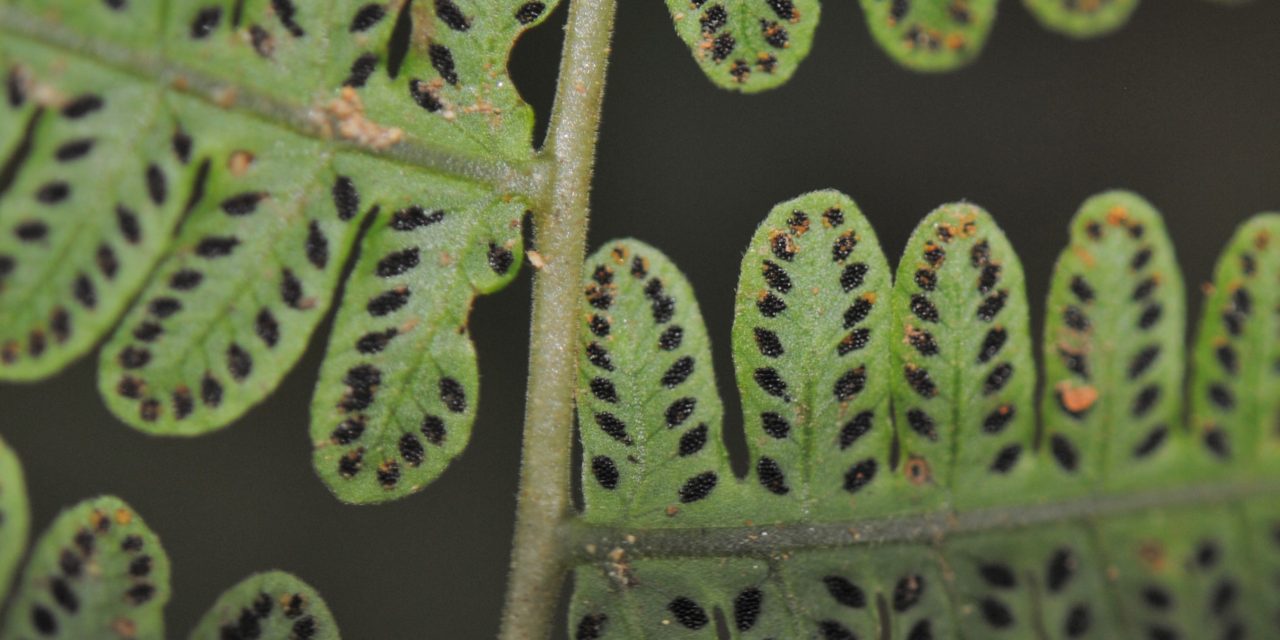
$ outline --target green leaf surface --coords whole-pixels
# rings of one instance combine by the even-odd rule
[[[311,433],[316,471],[341,500],[362,503],[386,501],[415,492],[440,474],[467,444],[478,401],[478,380],[475,350],[468,334],[467,317],[475,295],[499,290],[514,278],[523,257],[520,229],[524,206],[464,181],[444,181],[412,172],[398,172],[369,182],[360,195],[386,202],[368,232],[339,309],[312,405]]]
[[[712,82],[722,88],[751,93],[776,88],[786,83],[809,52],[821,8],[819,0],[666,0],[677,34],[690,49],[696,62]],[[977,59],[995,22],[998,0],[860,0],[873,40],[898,64],[918,72],[945,72],[960,68]],[[1077,38],[1090,38],[1110,34],[1126,24],[1140,0],[1021,0],[1023,4],[1044,28]],[[1219,4],[1242,5],[1252,0],[1208,0]]]
[[[1241,512],[1232,507],[1210,507],[1194,512],[1175,514],[1140,514],[1106,522],[1100,534],[1108,549],[1118,577],[1116,587],[1120,607],[1130,612],[1135,626],[1148,629],[1150,635],[1159,635],[1159,630],[1168,630],[1185,637],[1229,637],[1240,634],[1248,628],[1240,615],[1243,609],[1259,615],[1262,611],[1251,602],[1257,595],[1246,584],[1254,574],[1250,552],[1244,538],[1248,535]],[[1273,619],[1267,627],[1275,628]],[[1166,601],[1170,606],[1157,606]]]
[[[908,638],[1180,638],[1267,637],[1280,629],[1274,616],[1275,595],[1257,561],[1274,567],[1280,556],[1274,533],[1280,521],[1270,500],[1264,498],[1211,506],[1143,511],[1100,519],[1067,519],[1056,524],[962,535],[934,543],[865,545],[844,549],[802,551],[741,558],[632,559],[620,548],[610,563],[579,566],[569,621],[569,636],[580,640],[618,638]]]
[[[157,434],[194,435],[225,426],[272,392],[300,356],[331,303],[355,243],[362,245],[317,388],[312,428],[320,473],[344,501],[380,501],[411,493],[436,476],[466,443],[477,395],[474,351],[464,329],[471,301],[510,282],[521,260],[521,222],[539,173],[532,146],[533,117],[505,71],[514,38],[546,17],[555,3],[487,0],[385,1],[212,0],[204,3],[5,0],[0,7],[0,68],[6,79],[0,146],[9,168],[0,195],[0,377],[27,379],[51,374],[92,346],[143,288],[101,355],[100,389],[113,413],[137,427]],[[382,264],[393,252],[413,250],[420,263]],[[335,430],[355,419],[363,434],[334,436]],[[347,377],[353,369],[379,372],[359,379],[354,390]],[[427,387],[441,391],[428,400],[416,391]],[[382,293],[407,298],[372,303]],[[372,315],[381,337],[367,334]],[[49,228],[22,227],[30,218]]]
[[[788,81],[802,60],[807,56],[820,15],[819,0],[666,0],[677,34],[689,47],[697,64],[714,84],[723,88],[752,93],[777,87]]]
[[[595,566],[580,568],[576,574],[578,593],[569,613],[570,636],[576,640],[612,638],[819,638],[844,640],[855,638],[953,637],[939,560],[930,550],[901,547],[881,547],[873,550],[804,553],[785,558],[756,559],[644,560],[622,569]]]
[[[902,485],[893,475],[891,453],[893,429],[889,413],[889,369],[891,272],[872,228],[851,198],[834,191],[818,191],[777,205],[757,230],[742,261],[735,308],[733,350],[738,386],[742,391],[744,418],[752,461],[748,483],[755,491],[754,515],[759,518],[829,520],[896,510]]]
[[[1276,264],[1275,216],[1259,216],[1243,227],[1226,251],[1207,305],[1193,394],[1224,385],[1240,413],[1214,404],[1191,441],[1179,412],[1182,365],[1183,284],[1158,212],[1135,194],[1111,191],[1087,200],[1076,218],[1049,291],[1042,435],[1034,417],[1035,380],[1022,269],[1010,244],[986,212],[970,204],[945,205],[927,216],[910,239],[893,288],[872,231],[849,198],[828,190],[784,202],[771,212],[746,251],[735,312],[734,353],[751,457],[747,479],[715,501],[703,519],[615,519],[599,512],[601,474],[591,457],[612,445],[617,457],[642,451],[620,441],[661,416],[630,418],[625,431],[584,427],[584,482],[589,514],[571,532],[578,561],[568,631],[572,638],[1202,638],[1268,637],[1279,632],[1273,574],[1280,569],[1280,513],[1273,498],[1277,471],[1261,432],[1274,426],[1274,321]],[[584,356],[579,408],[585,418],[601,407],[626,407],[633,378],[652,387],[675,354],[635,373],[633,352],[608,341],[656,334],[649,315],[654,293],[677,291],[667,282],[644,297],[641,279],[627,274],[630,244],[594,255],[587,267]],[[895,413],[858,432],[887,470],[852,498],[820,496],[813,478],[838,477],[850,463],[838,441],[855,403],[884,409],[889,393]],[[1256,464],[1213,464],[1209,455],[1230,432]],[[849,399],[832,398],[850,366],[868,373]],[[676,492],[684,475],[646,476],[646,492]],[[870,327],[864,348],[838,355],[847,331]],[[859,309],[846,327],[844,312],[871,293],[879,303]],[[680,288],[676,309],[692,307],[691,294]],[[605,478],[629,491],[625,471]],[[1240,353],[1224,358],[1216,349],[1225,344]]]
[[[1239,228],[1221,256],[1204,307],[1195,348],[1191,398],[1192,410],[1191,427],[1194,438],[1218,461],[1249,465],[1273,465],[1280,450],[1280,395],[1276,391],[1280,375],[1280,285],[1280,215],[1272,213],[1255,216]]]
[[[996,18],[996,0],[861,0],[871,34],[880,47],[898,63],[914,71],[937,72],[953,70],[975,60],[982,49]]]
[[[132,509],[119,499],[109,496],[87,500],[61,513],[34,546],[10,606],[2,638],[119,638],[162,639],[165,633],[162,611],[170,596],[170,571],[168,558],[158,539]]]
[[[1036,378],[1030,343],[1029,316],[1021,263],[1007,239],[986,211],[974,205],[962,203],[943,206],[925,217],[913,233],[898,268],[893,294],[893,398],[901,445],[901,464],[907,479],[916,485],[940,488],[923,501],[936,504],[950,494],[958,506],[988,505],[1009,499],[1008,487],[1030,472],[1029,455],[1035,432],[1033,400]]]
[[[222,594],[200,621],[191,635],[192,640],[258,639],[263,640],[338,640],[340,636],[337,625],[326,603],[314,589],[293,575],[278,570],[250,576]]]
[[[721,508],[737,489],[721,438],[722,407],[715,385],[709,341],[697,301],[683,274],[661,252],[641,242],[628,239],[608,242],[585,261],[578,393],[579,427],[584,449],[582,482],[586,506],[584,518],[590,521],[657,526],[675,526],[734,519],[734,513]]]
[[[1042,25],[1049,29],[1077,38],[1089,38],[1108,34],[1124,26],[1138,6],[1140,0],[1023,0],[1023,3]]]
[[[0,167],[0,277],[0,380],[35,380],[52,374],[93,347],[126,307],[163,251],[183,209],[178,185],[189,180],[189,170],[169,146],[177,125],[161,88],[86,60],[70,62],[56,51],[7,35],[0,38],[0,73],[6,77],[7,97],[0,105]]]
[[[1042,408],[1048,454],[1067,475],[1097,488],[1151,482],[1161,473],[1180,473],[1172,464],[1185,434],[1181,424],[1179,405],[1183,379],[1185,306],[1183,282],[1170,241],[1157,211],[1146,201],[1132,193],[1112,191],[1087,199],[1071,223],[1071,243],[1058,259],[1050,288],[1044,336],[1045,378]],[[1080,481],[1063,481],[1058,488],[1080,487]]]
[[[30,524],[30,509],[22,466],[15,453],[4,441],[0,438],[0,602],[4,601],[9,589],[14,571],[25,550],[28,539]]]
[[[193,139],[191,152],[210,168],[202,200],[185,222],[166,259],[157,268],[140,297],[101,352],[100,390],[115,415],[139,428],[159,434],[196,435],[227,424],[271,393],[301,354],[330,303],[342,267],[359,227],[359,218],[346,218],[331,194],[338,181],[341,162],[321,144],[248,118],[239,118],[193,100],[174,97],[168,102],[184,130],[210,130],[209,121],[226,128],[215,136]]]

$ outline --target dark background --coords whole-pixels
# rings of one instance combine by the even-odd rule
[[[712,88],[674,35],[662,1],[624,0],[620,9],[598,161],[591,246],[618,235],[632,235],[663,248],[691,277],[709,324],[731,431],[739,426],[727,344],[738,261],[753,230],[773,204],[811,189],[834,187],[852,195],[874,224],[888,255],[897,256],[918,219],[940,203],[966,198],[988,208],[1003,226],[1023,259],[1033,302],[1043,300],[1053,259],[1066,240],[1066,221],[1085,196],[1119,186],[1144,194],[1166,215],[1187,279],[1194,317],[1198,317],[1199,287],[1235,225],[1257,211],[1280,208],[1280,2],[1265,0],[1234,9],[1196,0],[1149,0],[1121,32],[1081,43],[1044,31],[1015,1],[1007,0],[983,56],[966,70],[944,75],[916,75],[898,68],[872,44],[853,0],[828,0],[812,53],[789,85],[764,95],[741,96]],[[512,529],[526,356],[529,289],[527,275],[506,291],[477,303],[472,326],[479,350],[484,391],[470,448],[433,486],[406,500],[378,507],[347,507],[334,500],[311,472],[307,409],[323,336],[273,397],[230,428],[195,440],[151,439],[113,420],[96,396],[94,357],[39,385],[0,387],[1,430],[25,462],[38,534],[61,508],[88,496],[113,492],[131,502],[161,536],[173,561],[174,597],[167,611],[171,636],[184,636],[220,592],[253,571],[275,567],[298,573],[325,594],[348,638],[486,638],[496,634]],[[544,119],[550,107],[564,8],[519,43],[512,66],[516,80]]]

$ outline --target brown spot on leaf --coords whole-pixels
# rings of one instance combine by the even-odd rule
[[[1153,572],[1157,573],[1162,572],[1167,567],[1165,550],[1158,540],[1144,540],[1139,544],[1138,551],[1138,555],[1141,561]]]
[[[919,456],[913,455],[909,457],[904,466],[904,473],[906,477],[913,485],[920,486],[930,482],[931,480],[931,469],[926,459]]]
[[[228,171],[235,177],[241,177],[244,175],[255,160],[254,154],[245,150],[235,150],[229,156],[227,162]]]
[[[343,87],[339,96],[322,107],[323,117],[327,116],[327,120],[320,123],[327,132],[335,130],[338,136],[369,148],[381,150],[392,146],[403,139],[405,133],[400,128],[382,126],[366,117],[363,104],[357,91],[351,87]]]

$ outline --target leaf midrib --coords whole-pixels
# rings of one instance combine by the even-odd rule
[[[171,91],[196,98],[223,109],[220,98],[228,88],[236,89],[235,112],[281,127],[302,136],[321,141],[340,151],[372,157],[397,164],[490,185],[503,191],[523,195],[532,200],[542,201],[549,181],[551,161],[542,154],[532,154],[527,161],[505,161],[443,149],[414,136],[384,148],[366,146],[325,134],[322,125],[314,119],[314,105],[292,104],[260,92],[219,80],[199,71],[98,38],[86,37],[55,22],[43,20],[15,7],[0,6],[0,35],[34,43],[72,54]]]
[[[914,543],[935,544],[951,536],[1057,523],[1072,520],[1098,518],[1160,508],[1192,507],[1253,498],[1280,492],[1280,479],[1246,480],[1234,478],[1170,489],[1154,489],[1073,499],[1050,503],[988,508],[962,512],[942,510],[929,513],[820,523],[795,522],[766,525],[746,525],[719,527],[652,528],[600,525],[576,519],[564,523],[562,532],[576,563],[609,562],[609,554],[621,549],[629,559],[652,558],[743,557],[771,558],[802,550],[840,548],[889,543]]]

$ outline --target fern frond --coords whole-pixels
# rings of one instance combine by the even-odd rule
[[[363,250],[341,307],[314,401],[312,431],[318,472],[341,500],[378,503],[414,492],[438,475],[468,441],[477,394],[474,351],[465,329],[472,299],[508,284],[519,270],[522,217],[537,198],[541,162],[532,150],[532,115],[505,73],[507,58],[516,36],[545,17],[555,3],[481,0],[296,3],[290,0],[190,3],[139,0],[112,2],[0,2],[0,69],[6,80],[0,146],[6,156],[0,187],[0,379],[27,380],[48,376],[87,351],[125,314],[101,355],[100,389],[113,413],[141,430],[164,435],[195,435],[224,427],[271,393],[301,355],[331,304],[357,241]],[[412,390],[438,388],[438,400],[420,401]]]
[[[754,93],[782,86],[790,79],[811,48],[822,4],[817,0],[666,0],[678,36],[686,43],[699,67],[716,86],[745,93]],[[899,65],[917,72],[948,72],[972,63],[980,55],[996,19],[998,0],[860,0],[869,32],[879,47]],[[1022,4],[1046,28],[1074,38],[1093,38],[1108,34],[1125,25],[1138,6],[1138,0],[1022,0]],[[1250,0],[1210,0],[1222,4],[1242,4]]]
[[[1053,277],[1045,339],[1047,370],[1043,433],[1038,432],[1032,404],[1036,384],[1022,271],[1012,247],[988,214],[972,204],[945,205],[926,217],[909,240],[888,305],[866,304],[853,324],[840,323],[842,309],[882,297],[891,285],[873,233],[847,196],[819,191],[777,206],[757,232],[744,259],[734,332],[735,356],[753,459],[749,477],[724,495],[715,521],[617,522],[595,515],[575,527],[579,563],[569,625],[572,637],[890,638],[1007,637],[1232,637],[1276,633],[1271,590],[1260,586],[1280,560],[1280,513],[1270,504],[1277,477],[1274,465],[1208,465],[1204,447],[1193,447],[1176,402],[1182,377],[1183,292],[1171,244],[1156,210],[1133,193],[1107,192],[1084,203]],[[1274,360],[1268,285],[1276,258],[1269,216],[1243,226],[1223,258],[1206,313],[1199,359],[1210,366],[1196,392],[1232,397],[1232,411],[1198,402],[1201,434],[1231,433],[1258,449],[1262,422],[1270,426],[1274,392],[1262,371]],[[892,394],[894,420],[872,422],[884,471],[864,476],[866,495],[828,490],[847,464],[836,441],[861,394],[878,410]],[[837,356],[845,330],[872,328],[858,355],[866,377],[840,394],[849,367]],[[1213,349],[1230,345],[1233,374]],[[843,277],[856,263],[860,278]]]

